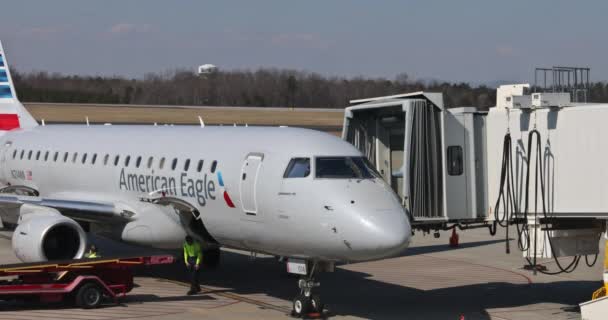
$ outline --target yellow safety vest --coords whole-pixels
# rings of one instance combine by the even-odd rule
[[[188,258],[191,257],[196,257],[196,264],[199,265],[202,258],[202,253],[201,248],[199,243],[193,240],[192,244],[184,243],[183,250],[184,248],[184,259],[185,263],[188,263]]]

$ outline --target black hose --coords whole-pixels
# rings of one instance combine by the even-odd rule
[[[499,193],[494,212],[495,216],[495,223],[506,229],[505,236],[505,250],[508,255],[510,253],[509,238],[509,224],[518,213],[518,209],[514,197],[515,196],[513,178],[512,155],[512,141],[511,136],[508,132],[505,136],[503,143],[503,149]],[[499,214],[501,202],[504,208],[504,213],[501,218]],[[496,226],[494,226],[494,231],[490,226],[490,234],[493,235],[496,233]]]
[[[535,228],[537,228],[536,224],[538,220],[538,194],[539,180],[541,195],[542,211],[545,222],[545,230],[549,230],[548,214],[546,207],[546,202],[543,171],[544,169],[542,158],[541,147],[542,146],[540,132],[534,129],[528,135],[527,165],[525,197],[524,216],[527,217],[529,213],[528,209],[529,193],[529,179],[532,142],[533,138],[536,137],[536,154],[535,169],[536,167],[534,196],[535,204],[534,216],[535,220]],[[574,256],[572,261],[565,267],[563,267],[556,256],[551,237],[548,232],[547,235],[553,258],[559,270],[556,272],[550,272],[538,269],[536,260],[537,252],[537,235],[538,229],[536,229],[534,235],[534,242],[533,261],[530,261],[527,257],[528,262],[535,272],[538,271],[544,274],[553,275],[563,273],[569,273],[574,271],[578,265],[581,257],[580,255]],[[525,223],[527,226],[527,219]]]
[[[585,262],[588,267],[593,267],[596,263],[597,262],[599,253],[596,253],[594,256],[593,262],[591,263],[589,263],[588,259],[588,255],[585,255]]]
[[[518,248],[522,251],[533,249],[533,258],[526,257],[527,262],[534,272],[540,272],[544,274],[553,275],[572,272],[577,268],[581,258],[581,255],[574,256],[571,262],[564,267],[557,258],[550,234],[547,234],[552,255],[559,271],[554,272],[546,271],[538,268],[537,259],[538,216],[539,212],[538,204],[539,198],[538,190],[540,186],[540,200],[542,204],[542,214],[544,218],[545,230],[549,230],[549,216],[547,211],[543,171],[544,167],[541,149],[542,145],[540,132],[534,128],[528,135],[525,184],[524,199],[524,208],[523,212],[519,210],[515,197],[512,154],[512,140],[510,134],[506,133],[503,143],[503,151],[501,163],[501,174],[499,192],[494,211],[495,217],[494,223],[488,227],[491,235],[495,235],[498,224],[506,229],[506,236],[505,240],[506,252],[510,252],[508,237],[509,233],[509,224],[515,224],[518,236]],[[530,194],[530,176],[533,142],[535,142],[536,150],[535,158],[534,213],[535,228],[533,244],[531,249],[530,228],[528,222]],[[597,254],[591,264],[585,255],[585,263],[589,266],[595,265],[597,258]],[[501,204],[504,208],[504,213],[501,217],[499,213]]]

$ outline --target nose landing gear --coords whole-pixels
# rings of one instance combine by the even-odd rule
[[[311,272],[306,276],[301,278],[298,282],[298,287],[300,288],[300,292],[293,300],[291,316],[301,318],[305,317],[310,318],[319,318],[323,317],[324,305],[319,294],[317,293],[312,293],[314,288],[320,287],[320,283],[315,281],[315,272],[317,272],[317,262],[314,262]]]

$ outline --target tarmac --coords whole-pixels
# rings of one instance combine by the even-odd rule
[[[328,316],[332,319],[489,319],[505,320],[528,319],[580,319],[579,303],[589,300],[593,291],[602,285],[603,251],[593,267],[586,266],[583,258],[574,273],[551,276],[533,273],[523,269],[525,261],[516,247],[516,240],[510,239],[511,254],[506,254],[504,229],[499,231],[496,237],[491,237],[486,229],[459,231],[461,245],[457,248],[448,247],[449,232],[442,232],[440,238],[418,233],[414,236],[411,247],[400,256],[379,261],[341,265],[332,273],[320,274],[322,296],[329,309]],[[253,256],[247,252],[224,250],[220,267],[215,270],[202,270],[201,279],[204,290],[200,295],[190,296],[185,295],[188,288],[184,281],[186,276],[181,262],[171,266],[153,267],[138,270],[136,280],[137,287],[118,305],[109,304],[98,309],[84,310],[62,305],[19,304],[12,302],[0,302],[0,319],[90,320],[121,319],[288,319],[292,299],[297,293],[297,278],[286,273],[284,264],[269,256]],[[158,252],[114,243],[106,240],[95,238],[102,255],[116,254],[151,253]],[[0,263],[6,264],[18,262],[12,251],[9,231],[0,232]],[[548,260],[546,264],[549,270],[555,270],[555,264]]]

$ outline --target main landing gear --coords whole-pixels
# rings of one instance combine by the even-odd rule
[[[323,316],[324,306],[318,293],[313,293],[313,289],[319,287],[320,283],[315,281],[315,276],[318,269],[318,262],[314,262],[311,271],[308,275],[301,278],[298,282],[298,286],[300,289],[300,293],[293,299],[292,310],[292,316],[300,318],[310,316],[319,317]]]

